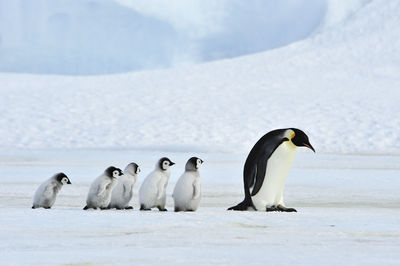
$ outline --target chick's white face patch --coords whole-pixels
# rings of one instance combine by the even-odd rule
[[[167,161],[163,161],[162,166],[163,170],[167,170],[170,165],[171,164]]]
[[[201,159],[197,159],[196,163],[196,167],[197,169],[201,166],[202,162]]]
[[[61,182],[63,185],[68,184],[68,179],[65,177],[63,177],[61,181]]]
[[[114,170],[113,173],[113,177],[118,177],[120,174],[118,170]]]

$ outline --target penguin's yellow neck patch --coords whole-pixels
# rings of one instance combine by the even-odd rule
[[[295,137],[295,133],[293,132],[290,137],[290,139],[293,139]]]

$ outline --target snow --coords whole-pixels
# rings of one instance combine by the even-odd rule
[[[177,17],[160,12],[165,6],[153,9],[139,1],[87,1],[67,2],[39,1],[33,5],[26,2],[0,0],[0,72],[0,89],[0,264],[148,264],[185,265],[189,264],[252,265],[268,264],[283,265],[397,265],[399,261],[400,225],[399,175],[400,171],[400,107],[398,103],[400,82],[400,30],[400,2],[395,0],[316,1],[315,7],[310,1],[302,1],[311,20],[289,34],[293,39],[279,38],[281,48],[240,57],[194,65],[184,65],[198,61],[190,46],[175,57],[176,32],[197,40],[233,25],[234,20],[223,20],[219,11],[226,9],[222,0],[214,9],[209,6],[212,1],[194,1],[193,7],[176,0],[169,10],[176,10]],[[226,208],[238,203],[243,198],[242,167],[247,154],[256,141],[269,130],[294,126],[305,131],[317,153],[299,149],[287,181],[284,194],[286,205],[297,209],[298,213],[227,212]],[[198,211],[193,213],[138,212],[137,192],[144,177],[153,169],[155,161],[166,155],[175,162],[167,192],[167,209],[172,210],[171,194],[188,158],[197,156],[205,161],[201,171],[203,197]],[[133,211],[82,211],[91,181],[111,165],[122,168],[132,161],[138,163],[142,171],[134,190]],[[127,28],[110,37],[117,17],[127,24],[131,19],[150,26],[148,34],[160,37],[142,54],[145,59],[156,50],[171,57],[163,61],[148,59],[149,65],[138,65],[138,69],[175,65],[179,61],[179,68],[121,73],[131,69],[132,65],[121,64],[134,58],[129,45],[116,49],[104,49],[124,37],[128,44],[132,39]],[[51,210],[31,210],[32,198],[38,185],[55,173],[63,171],[71,178],[72,185],[64,186]],[[71,36],[85,36],[87,42],[79,43],[80,50],[61,38],[53,47],[48,46],[47,26],[56,24],[71,25]],[[281,1],[275,10],[277,22],[292,24],[284,15],[288,2]],[[256,1],[247,8],[255,10],[268,1]],[[54,11],[58,14],[52,24],[45,21]],[[31,46],[31,39],[42,36],[37,46]],[[87,31],[95,28],[103,34],[87,35]],[[117,73],[110,75],[83,76],[88,73]],[[208,52],[221,47],[210,41]],[[98,10],[86,18],[85,8]],[[239,44],[230,56],[242,54]],[[228,1],[236,8],[241,7],[240,1]],[[77,76],[52,75],[69,72]],[[262,37],[254,39],[254,50]],[[65,62],[71,53],[77,56]],[[137,47],[148,46],[145,41]],[[245,25],[238,32],[247,31]],[[114,63],[103,58],[114,58]],[[103,59],[110,68],[104,68]],[[104,57],[97,56],[104,51]]]
[[[324,18],[326,3],[320,0],[274,1],[251,0],[247,1],[201,1],[197,0],[185,1],[141,1],[85,0],[77,1],[53,0],[36,0],[34,4],[23,0],[0,0],[0,72],[77,75],[82,74],[102,74],[161,68],[195,63],[252,53],[282,46],[306,37],[315,30]]]
[[[146,152],[111,150],[56,150],[35,151],[2,151],[0,155],[0,208],[1,212],[0,225],[4,230],[0,230],[0,255],[4,264],[122,264],[131,263],[153,265],[185,265],[189,263],[197,265],[215,264],[222,265],[259,265],[269,263],[280,265],[397,265],[400,258],[398,248],[400,241],[400,202],[398,196],[400,185],[398,181],[400,156],[321,155],[310,153],[298,154],[288,179],[285,192],[286,204],[297,209],[298,213],[227,212],[226,208],[240,201],[243,196],[241,178],[243,159],[245,155],[196,154],[205,161],[201,172],[203,197],[198,211],[191,213],[175,213],[171,211],[173,202],[171,195],[174,186],[184,168],[185,162],[193,153],[167,153],[170,158],[178,163],[171,168],[172,173],[167,190],[167,207],[170,211],[165,214],[157,211],[143,212],[138,211],[138,190],[146,174],[152,170],[157,156],[154,152]],[[133,204],[135,211],[82,211],[91,181],[110,163],[122,167],[132,160],[137,161],[142,169],[134,189]],[[30,210],[33,193],[42,180],[57,170],[62,168],[71,179],[72,185],[63,187],[52,210]]]
[[[121,148],[151,150],[232,152],[245,153],[265,133],[275,128],[296,127],[305,131],[317,152],[380,154],[400,154],[400,137],[397,133],[400,128],[398,96],[400,56],[398,50],[400,43],[400,31],[395,30],[400,22],[400,5],[398,1],[384,1],[376,0],[366,5],[342,24],[330,27],[313,37],[283,48],[238,58],[166,70],[135,72],[115,75],[85,76],[56,76],[0,73],[0,135],[2,139],[1,147],[38,148]]]

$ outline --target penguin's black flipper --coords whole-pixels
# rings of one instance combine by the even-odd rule
[[[257,163],[256,169],[257,167],[257,169],[255,177],[255,183],[253,189],[251,193],[251,196],[253,196],[257,194],[262,186],[265,177],[267,164],[267,161],[270,156],[269,154],[265,154]]]

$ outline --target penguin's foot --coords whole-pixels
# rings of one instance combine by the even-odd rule
[[[51,209],[51,207],[42,207],[45,209]]]
[[[111,208],[105,207],[100,207],[100,210],[107,210]]]
[[[266,212],[280,211],[277,206],[269,206],[271,207],[266,207]]]
[[[140,210],[143,211],[149,211],[152,209],[150,208],[146,208],[143,204],[140,206]]]
[[[131,206],[127,206],[129,207],[125,207],[125,210],[132,210],[134,208]]]
[[[194,210],[192,209],[185,209],[175,208],[174,211],[177,212],[194,212]]]
[[[35,209],[37,207],[33,206],[32,205],[32,209]]]
[[[253,205],[251,201],[251,199],[249,199],[245,198],[243,201],[235,206],[233,206],[227,209],[227,210],[242,211],[246,211]]]
[[[158,206],[156,207],[160,210],[158,211],[166,211],[168,210],[164,207]]]
[[[282,205],[278,205],[277,207],[278,211],[285,212],[297,212],[297,210],[293,208],[288,208]]]
[[[85,210],[92,209],[97,210],[97,207],[90,207],[86,206],[82,209]]]

